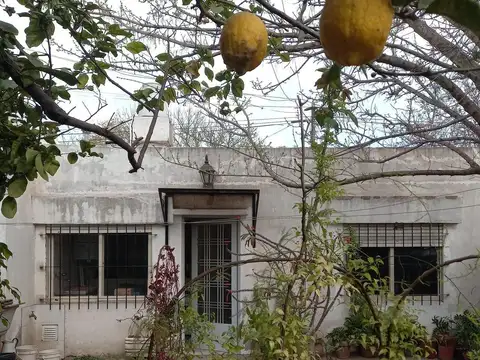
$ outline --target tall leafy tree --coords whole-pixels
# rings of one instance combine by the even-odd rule
[[[262,162],[267,173],[288,186],[299,186],[277,176],[263,147],[258,142],[250,122],[242,123],[236,120],[236,114],[246,114],[247,102],[242,100],[245,84],[242,76],[227,70],[217,70],[213,65],[220,64],[218,38],[222,23],[235,12],[245,10],[257,13],[265,22],[269,31],[269,61],[323,61],[318,33],[318,20],[322,7],[322,1],[292,3],[289,9],[283,10],[264,0],[258,0],[245,3],[221,0],[145,0],[152,10],[142,16],[131,3],[112,9],[108,3],[76,0],[20,0],[16,3],[0,0],[1,10],[5,15],[0,22],[0,120],[1,127],[0,195],[4,217],[14,217],[16,210],[16,199],[24,193],[29,183],[39,177],[47,180],[58,171],[60,152],[55,142],[64,125],[101,136],[125,150],[132,172],[140,170],[149,140],[148,136],[140,151],[111,129],[72,116],[62,108],[61,101],[70,99],[73,88],[91,91],[110,82],[139,104],[137,110],[145,108],[153,113],[152,128],[160,111],[164,111],[166,103],[174,101],[192,104],[218,123],[230,125],[247,143]],[[440,172],[427,169],[414,170],[408,174],[437,174],[460,175],[480,173],[480,165],[461,147],[479,142],[480,110],[477,99],[480,83],[476,69],[478,57],[480,9],[477,0],[443,0],[410,2],[395,0],[396,21],[384,54],[377,61],[362,68],[331,68],[318,74],[316,85],[319,98],[324,102],[326,90],[336,89],[335,112],[330,114],[322,105],[315,110],[316,119],[322,127],[328,126],[350,135],[350,143],[340,145],[356,149],[393,138],[397,144],[417,147],[435,145],[448,147],[466,161],[466,168]],[[384,116],[388,131],[384,134],[360,132],[352,124],[371,115],[364,112],[351,113],[351,104],[378,95],[394,100],[409,98],[409,114],[418,114],[404,119],[400,111],[391,117]],[[127,70],[150,75],[156,84],[131,92],[108,75],[112,69],[124,69],[128,63]],[[75,47],[77,60],[72,69],[57,67],[54,56],[55,38],[59,32],[67,33]],[[100,156],[88,140],[80,140],[80,151],[66,155],[70,163],[75,163],[79,156]],[[7,17],[28,19],[28,25],[23,29],[17,29]],[[278,84],[258,85],[259,89],[271,89],[286,83],[290,79],[279,79]],[[423,43],[410,42],[404,32],[413,31]],[[406,172],[380,173],[369,177],[404,176]],[[342,122],[341,114],[350,116],[350,122]],[[364,178],[352,178],[341,183],[360,181]],[[423,111],[430,115],[419,118]],[[25,32],[25,41],[19,34]]]

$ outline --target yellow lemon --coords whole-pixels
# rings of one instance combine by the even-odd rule
[[[394,11],[390,0],[326,0],[320,20],[320,39],[326,56],[340,65],[346,66],[361,65],[373,61],[381,55],[388,37],[394,16]]]
[[[231,16],[225,23],[222,29],[220,40],[220,51],[224,62],[227,68],[235,70],[240,76],[249,71],[253,70],[259,66],[267,55],[268,35],[266,27],[262,20],[257,16],[249,12],[240,12]]]

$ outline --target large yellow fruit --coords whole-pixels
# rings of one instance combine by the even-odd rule
[[[227,68],[235,70],[240,75],[253,70],[261,64],[267,54],[268,39],[268,35],[266,27],[262,20],[254,14],[247,12],[240,12],[231,16],[225,23],[222,30],[220,40],[220,49],[223,60]]]
[[[325,5],[320,20],[320,37],[326,56],[340,65],[349,66],[365,64],[374,60],[382,54],[392,23],[394,14],[394,10],[390,0],[326,0]]]

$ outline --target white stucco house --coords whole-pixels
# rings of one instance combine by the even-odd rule
[[[0,226],[0,235],[14,253],[6,274],[13,285],[20,289],[24,304],[16,313],[6,338],[20,337],[22,344],[34,344],[41,348],[58,348],[64,356],[80,354],[122,354],[130,322],[118,320],[130,317],[140,305],[146,292],[149,272],[160,248],[166,243],[174,247],[183,283],[204,269],[231,260],[230,249],[241,253],[246,245],[239,240],[243,230],[236,219],[255,225],[256,231],[272,239],[279,239],[284,231],[298,224],[299,215],[293,204],[299,200],[294,191],[285,189],[263,175],[261,167],[255,160],[229,150],[173,148],[167,146],[169,125],[164,118],[153,138],[157,145],[149,149],[144,160],[145,170],[130,175],[125,151],[108,145],[99,147],[105,158],[82,159],[73,166],[65,162],[50,182],[39,180],[29,186],[27,193],[20,199],[17,216],[12,220],[2,219]],[[480,243],[480,177],[423,177],[360,183],[346,186],[346,195],[333,203],[341,222],[357,228],[360,242],[374,254],[409,254],[433,262],[475,253]],[[430,324],[432,316],[456,312],[464,299],[476,303],[480,298],[477,275],[465,265],[456,264],[448,268],[445,273],[449,278],[455,277],[455,285],[436,275],[428,279],[429,285],[417,291],[414,304],[422,311],[420,317],[425,326]],[[225,296],[226,291],[249,287],[251,273],[263,265],[255,264],[232,270],[231,281],[207,285],[208,295],[201,305],[205,311],[215,312],[218,332],[239,321],[239,305]],[[458,160],[445,149],[433,148],[411,152],[400,160],[382,166],[383,170],[458,166]],[[204,189],[198,171],[164,161],[173,154],[177,160],[195,162],[201,165],[206,154],[219,175],[212,189]],[[392,259],[383,270],[397,281],[414,277],[419,273],[418,263],[399,266]],[[271,154],[281,163],[292,163],[297,149],[273,149]],[[380,169],[380,164],[349,164],[348,172],[357,174]],[[341,322],[345,308],[337,307],[325,322],[326,329]],[[372,159],[397,150],[371,150]],[[139,123],[137,133],[143,130]],[[397,282],[392,282],[392,292]]]

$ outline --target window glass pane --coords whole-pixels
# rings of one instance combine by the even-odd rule
[[[98,295],[98,267],[99,263],[98,246],[98,235],[94,234],[57,234],[52,235],[53,241],[53,288],[54,296],[71,295],[73,296]]]
[[[395,294],[400,294],[403,290],[409,286],[424,272],[432,267],[437,265],[437,248],[427,248],[415,247],[413,248],[394,248],[394,260],[395,284]],[[414,295],[438,295],[438,272],[435,271],[424,279],[421,283],[416,286],[411,294]]]
[[[146,295],[147,285],[149,276],[148,271],[148,234],[144,233],[138,234],[105,234],[104,255],[104,295],[113,296],[125,296]]]

